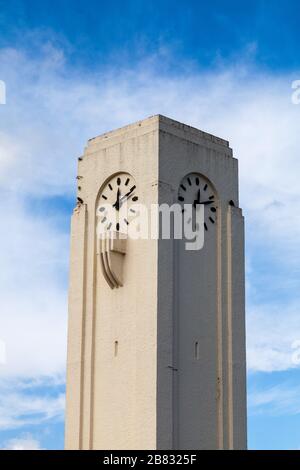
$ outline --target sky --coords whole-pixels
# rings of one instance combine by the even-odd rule
[[[299,29],[300,4],[296,1],[179,1],[70,1],[0,0],[0,79],[6,84],[6,104],[0,104],[0,192],[3,228],[0,233],[0,398],[0,449],[63,449],[69,237],[70,218],[75,202],[77,160],[89,138],[154,114],[162,114],[229,140],[240,167],[240,201],[246,220],[247,350],[248,386],[248,446],[252,449],[300,449],[300,249],[300,158],[300,106],[293,97],[292,82],[300,80]]]

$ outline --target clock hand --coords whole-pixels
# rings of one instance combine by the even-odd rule
[[[136,187],[137,186],[133,186],[125,195],[121,197],[120,202],[122,203],[124,200],[129,198],[132,194]]]
[[[133,192],[128,195],[127,196],[125,195],[120,199],[119,204],[119,208],[121,207],[124,202],[129,200],[134,194],[134,192]]]
[[[197,194],[197,198],[198,199],[194,200],[193,206],[194,204],[195,209],[196,207],[196,205],[201,203],[200,200],[200,189],[199,189]]]
[[[120,190],[118,187],[117,195],[117,199],[115,203],[113,205],[114,208],[118,211],[120,207]]]
[[[206,205],[214,203],[214,201],[213,200],[209,200],[207,201],[203,201],[198,203],[201,204]]]

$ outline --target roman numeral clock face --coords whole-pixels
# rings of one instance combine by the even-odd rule
[[[126,173],[120,173],[110,178],[108,182],[105,185],[101,192],[97,209],[97,215],[103,232],[108,231],[127,232],[127,228],[131,221],[136,215],[136,210],[132,206],[137,203],[139,198],[137,192],[137,188],[133,177]]]
[[[198,205],[204,205],[204,230],[209,231],[215,227],[217,220],[217,203],[215,191],[210,183],[202,176],[196,173],[191,173],[184,177],[180,184],[178,192],[178,201],[183,207],[182,212],[186,212],[185,204],[192,204],[192,217],[187,219],[187,223],[193,223],[194,213]]]

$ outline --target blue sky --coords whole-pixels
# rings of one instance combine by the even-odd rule
[[[0,293],[2,302],[0,339],[6,348],[6,358],[0,361],[0,448],[63,448],[64,384],[66,340],[66,304],[69,239],[69,220],[74,203],[76,161],[88,138],[152,114],[160,113],[228,139],[239,161],[241,203],[246,219],[248,398],[249,416],[248,421],[249,447],[257,449],[298,449],[300,445],[300,374],[297,353],[300,339],[299,256],[300,222],[299,164],[300,140],[299,134],[300,106],[292,103],[292,81],[300,79],[299,22],[300,4],[295,1],[254,1],[246,3],[234,1],[133,1],[95,2],[0,0],[0,79],[6,82],[8,103],[0,106],[0,192],[7,230],[0,233],[1,254]]]
[[[252,1],[247,3],[231,0],[227,1],[215,0],[211,2],[164,0],[158,4],[155,0],[145,2],[141,1],[86,2],[82,0],[72,1],[46,0],[41,4],[33,0],[13,0],[9,2],[1,1],[1,29],[2,33],[1,44],[10,46],[13,40],[14,44],[23,45],[23,30],[41,30],[47,38],[47,33],[55,32],[57,42],[68,43],[68,56],[72,63],[91,65],[107,63],[114,59],[132,62],[156,51],[161,46],[170,45],[176,49],[173,66],[178,66],[180,59],[189,59],[201,66],[212,66],[217,59],[234,59],[238,53],[248,47],[250,43],[259,43],[259,51],[256,59],[262,67],[269,67],[273,70],[284,70],[299,66],[299,56],[296,52],[299,35],[298,19],[300,6],[297,1],[284,2],[276,0],[272,1],[272,8],[269,1]]]

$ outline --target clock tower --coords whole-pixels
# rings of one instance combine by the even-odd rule
[[[238,164],[227,141],[165,117],[158,115],[90,139],[78,164],[77,205],[72,216],[69,303],[66,418],[66,449],[246,449],[246,371],[245,348],[244,261],[244,222],[238,199]],[[163,213],[157,218],[158,236],[144,230],[145,213],[153,213],[153,207],[176,208],[184,227],[190,227],[201,242],[190,246],[185,237],[174,236],[175,229],[170,229],[170,236],[161,236]]]

